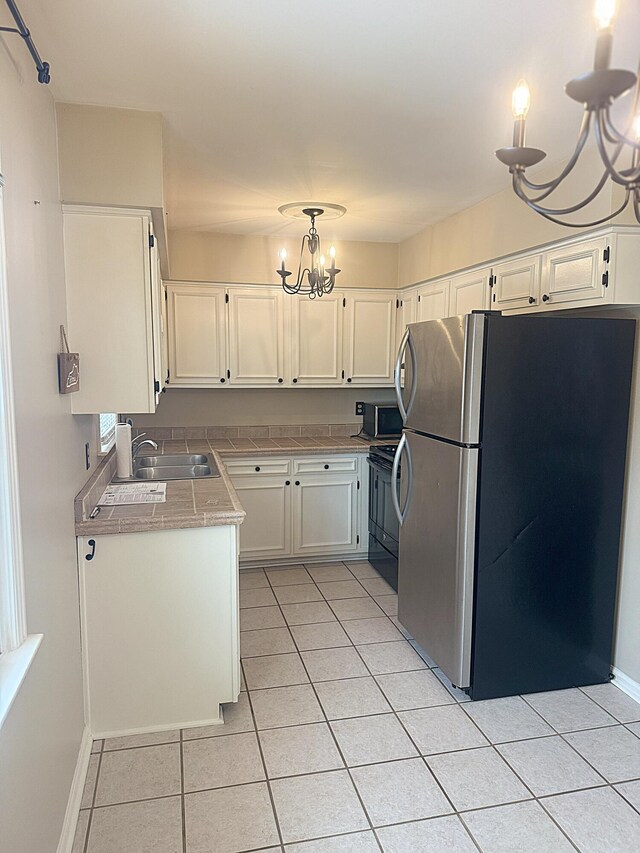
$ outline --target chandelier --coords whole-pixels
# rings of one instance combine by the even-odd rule
[[[310,229],[302,238],[296,284],[288,283],[287,279],[292,273],[286,269],[287,250],[283,248],[279,254],[282,266],[276,271],[281,277],[284,291],[290,295],[299,294],[306,294],[312,299],[331,293],[334,288],[336,276],[341,270],[336,267],[335,260],[336,250],[332,245],[329,250],[330,265],[326,267],[326,259],[321,250],[320,236],[315,226],[316,218],[324,214],[326,209],[318,207],[304,207],[300,210],[300,205],[285,205],[279,209],[281,213],[299,218],[301,214],[310,219]],[[337,205],[327,205],[331,210],[333,216],[342,216],[346,209]],[[308,266],[304,264],[305,246],[309,254]]]
[[[520,80],[513,93],[512,106],[514,120],[513,145],[496,151],[496,157],[510,169],[514,193],[538,214],[553,222],[571,227],[591,227],[599,225],[619,215],[632,202],[636,218],[640,223],[640,67],[638,75],[626,70],[609,68],[612,48],[612,27],[616,12],[616,0],[596,0],[594,13],[598,31],[593,71],[572,80],[564,87],[568,96],[583,105],[585,109],[575,151],[559,175],[554,179],[544,183],[534,183],[526,177],[525,170],[541,161],[547,155],[543,150],[525,146],[525,123],[530,104],[529,88],[524,80]],[[571,206],[553,209],[542,204],[572,172],[593,129],[597,147],[605,169],[595,187],[585,199]],[[624,189],[624,199],[618,209],[604,217],[588,223],[567,222],[563,217],[574,213],[590,204],[610,180]],[[611,106],[616,98],[635,87],[630,115],[624,132],[615,128],[611,117]],[[626,160],[628,165],[622,168],[618,164]]]

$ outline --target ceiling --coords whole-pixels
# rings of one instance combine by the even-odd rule
[[[595,38],[591,0],[327,0],[313,3],[308,0],[91,0],[20,0],[21,9],[42,56],[52,63],[52,91],[57,100],[160,111],[166,119],[166,203],[170,227],[242,234],[299,234],[302,227],[277,213],[280,204],[301,200],[329,201],[345,205],[349,213],[331,226],[336,238],[395,242],[507,186],[509,177],[492,153],[511,139],[510,91],[519,77],[526,76],[532,91],[529,142],[548,151],[550,162],[566,156],[573,147],[582,109],[562,94],[565,81],[591,68]],[[614,46],[614,65],[635,68],[639,57],[640,5],[636,0],[621,0]]]

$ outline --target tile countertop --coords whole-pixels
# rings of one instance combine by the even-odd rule
[[[360,438],[325,437],[313,438],[290,438],[167,440],[158,442],[158,452],[213,453],[222,475],[214,479],[167,481],[167,499],[165,503],[101,508],[95,519],[88,516],[115,472],[115,450],[108,454],[76,499],[75,504],[76,517],[75,530],[77,536],[81,536],[242,524],[245,514],[225,467],[224,458],[246,456],[308,455],[366,453],[371,445],[388,444],[389,440],[368,440]]]

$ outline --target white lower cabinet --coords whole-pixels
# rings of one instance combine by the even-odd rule
[[[368,469],[365,454],[356,456],[340,455],[275,458],[271,457],[229,460],[225,465],[247,515],[240,529],[240,558],[244,561],[269,560],[281,558],[364,553],[367,545],[366,528],[367,519]]]
[[[237,701],[240,688],[237,526],[222,526],[78,537],[78,557],[86,718],[93,737],[115,736],[220,722],[219,704]]]
[[[290,523],[291,503],[291,477],[276,476],[267,474],[262,476],[234,478],[234,487],[246,514],[240,533],[241,554],[246,560],[256,556],[274,558],[291,554],[291,527]]]
[[[293,549],[295,555],[326,555],[351,552],[357,550],[358,486],[358,474],[331,474],[301,475],[294,481],[293,498]]]

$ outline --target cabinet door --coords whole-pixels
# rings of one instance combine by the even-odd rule
[[[166,364],[163,356],[164,344],[163,318],[164,302],[164,296],[160,273],[159,258],[157,247],[157,242],[150,229],[149,251],[151,284],[152,318],[152,333],[154,357],[154,380],[155,402],[157,407],[165,382],[166,372]]]
[[[450,281],[435,282],[418,289],[417,322],[435,319],[441,319],[449,315],[448,307],[449,299]]]
[[[285,556],[291,554],[291,512],[290,499],[293,486],[290,479],[283,477],[261,476],[263,477],[239,477],[233,479],[233,484],[242,505],[246,512],[246,517],[239,529],[241,559],[260,557],[267,558]]]
[[[475,310],[484,310],[489,308],[490,298],[490,290],[489,281],[491,274],[491,269],[484,269],[468,275],[457,276],[451,281],[449,314],[453,316],[468,314]]]
[[[392,384],[395,356],[396,295],[371,291],[363,291],[346,294],[345,343],[345,378],[347,383],[356,385],[377,386]]]
[[[333,293],[313,300],[306,297],[289,296],[291,311],[291,371],[293,384],[306,385],[342,384],[341,372],[343,365],[343,319],[344,311],[342,294]]]
[[[558,303],[603,299],[607,295],[604,276],[606,264],[604,259],[609,240],[605,237],[587,240],[572,245],[545,253],[543,260],[542,299],[551,306]],[[544,300],[545,295],[548,299]]]
[[[169,367],[171,384],[181,386],[213,386],[226,383],[226,343],[225,288],[216,286],[184,284],[167,284],[169,329]]]
[[[295,555],[318,554],[320,555],[355,551],[358,547],[358,529],[357,475],[347,475],[320,474],[302,476],[293,483],[293,549]]]
[[[398,313],[398,323],[397,340],[400,340],[406,329],[409,324],[416,322],[417,318],[418,294],[416,290],[404,292],[401,296]]]
[[[67,331],[71,349],[80,353],[80,390],[70,396],[71,411],[76,414],[97,414],[104,412],[155,413],[155,390],[154,355],[151,276],[149,246],[149,217],[138,212],[68,207],[64,211],[63,222],[68,320]]]
[[[256,287],[229,289],[229,336],[231,385],[275,385],[284,383],[284,314],[283,291],[277,288]]]
[[[490,306],[493,309],[505,310],[529,307],[538,304],[541,270],[541,256],[533,256],[500,264],[493,268],[494,279],[492,300]]]

